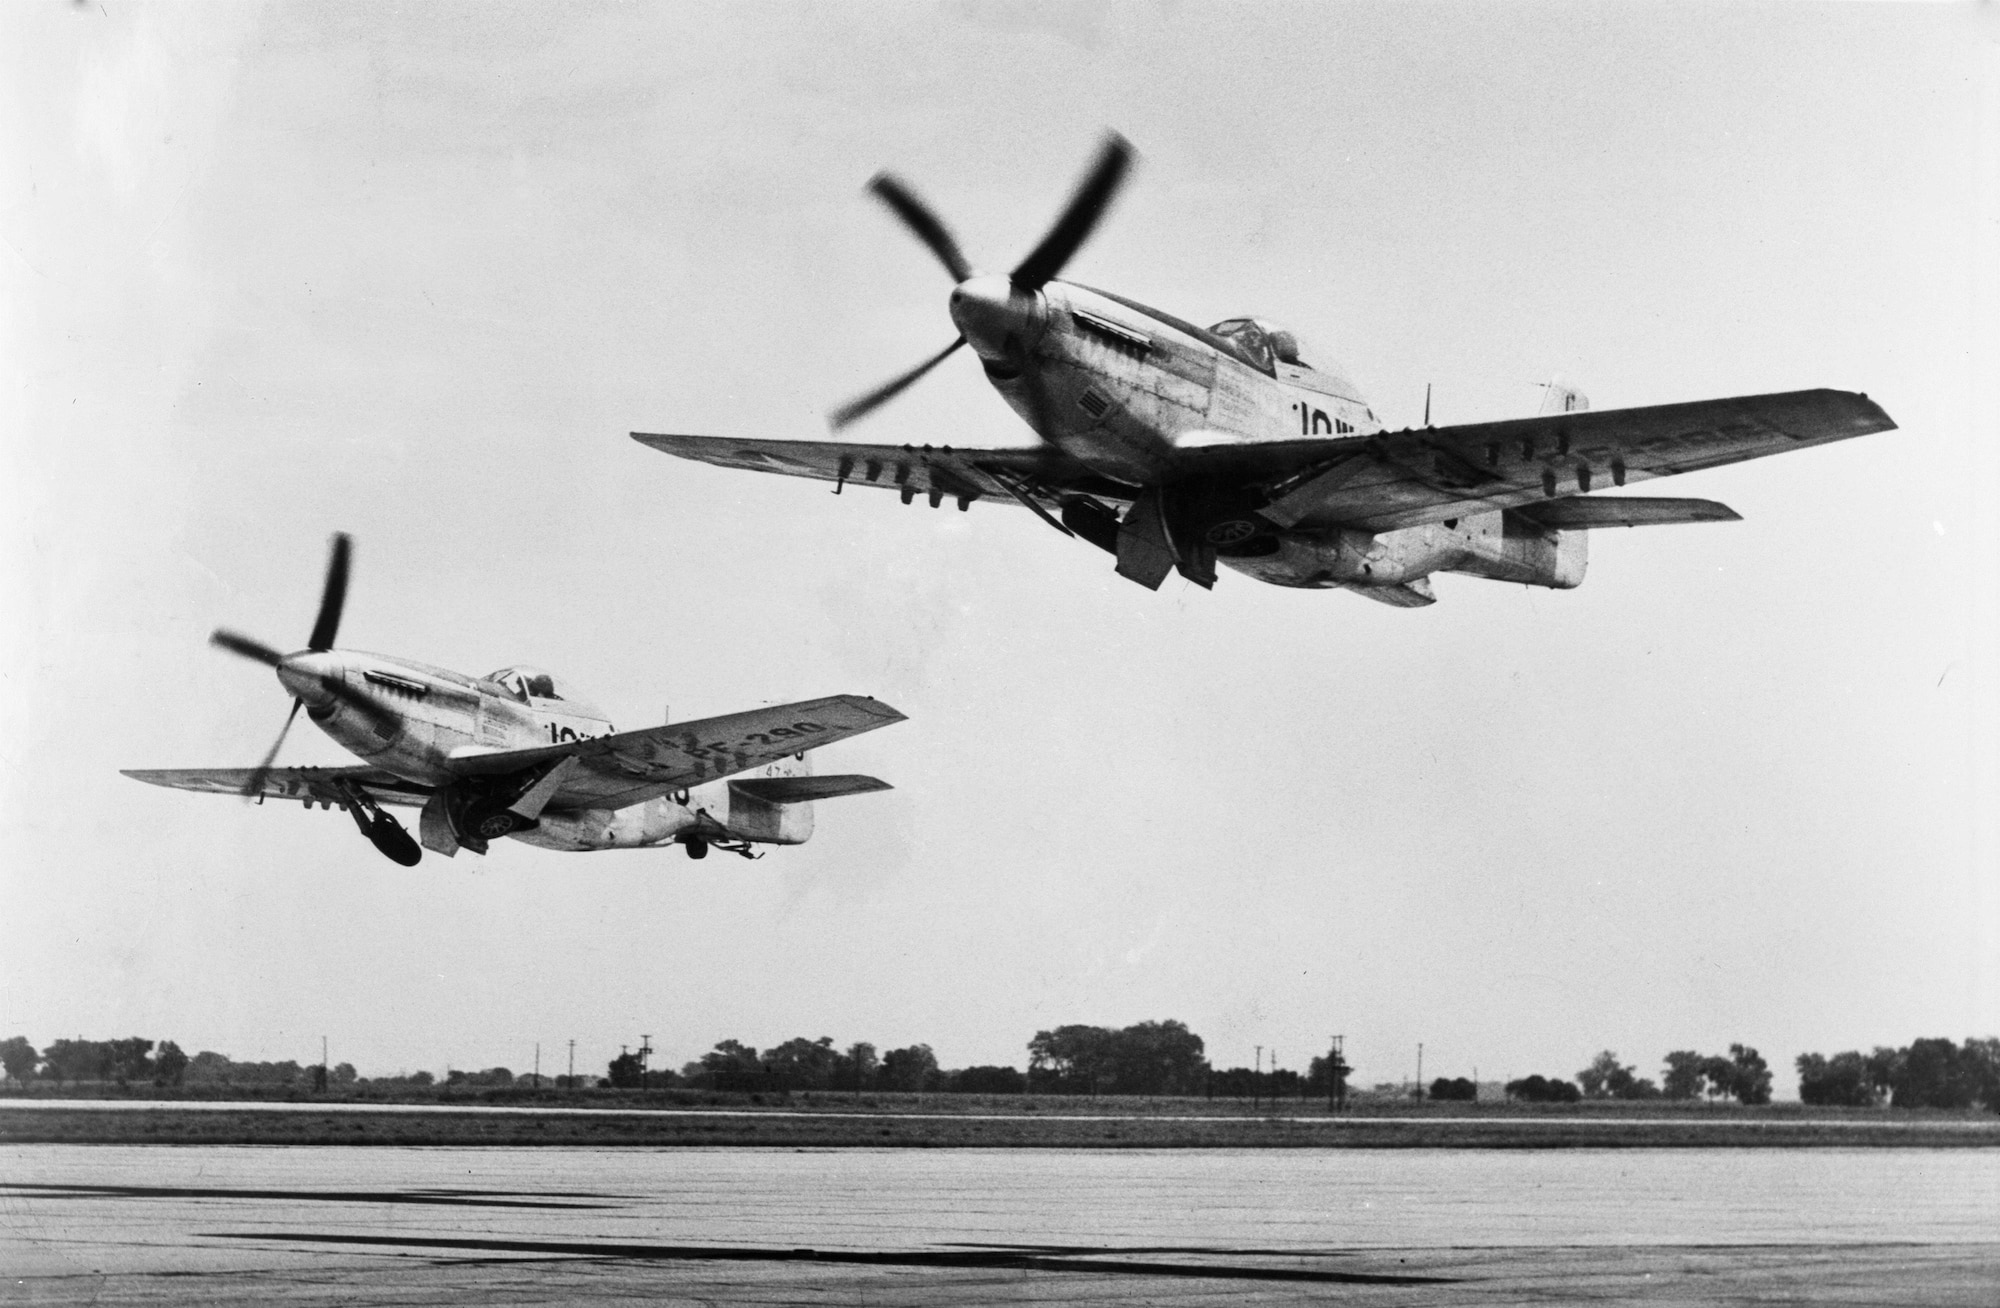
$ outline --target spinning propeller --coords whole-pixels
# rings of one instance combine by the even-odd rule
[[[1131,145],[1116,133],[1110,133],[1064,210],[1033,250],[1004,278],[979,276],[946,226],[909,186],[889,173],[878,174],[868,186],[934,254],[954,281],[953,316],[963,327],[956,339],[927,360],[830,412],[829,423],[836,430],[846,427],[898,396],[969,341],[962,324],[989,306],[1002,311],[1032,297],[1061,271],[1097,226],[1123,182],[1134,155]]]
[[[317,615],[305,650],[286,655],[250,637],[219,628],[211,634],[211,644],[275,669],[281,681],[294,693],[293,705],[274,744],[247,781],[242,792],[247,798],[257,796],[300,708],[305,704],[304,694],[308,687],[318,690],[326,699],[345,703],[376,728],[385,732],[398,724],[396,716],[347,683],[337,671],[314,665],[326,662],[311,657],[332,650],[341,619],[350,568],[351,540],[344,532],[332,537],[331,555]]]

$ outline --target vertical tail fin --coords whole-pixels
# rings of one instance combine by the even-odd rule
[[[1589,398],[1580,391],[1557,379],[1552,379],[1545,387],[1545,396],[1538,414],[1545,415],[1586,411],[1590,408]]]

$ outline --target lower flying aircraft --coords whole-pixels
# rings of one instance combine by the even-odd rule
[[[1442,571],[1566,590],[1582,582],[1590,529],[1734,520],[1740,515],[1710,500],[1594,495],[1594,491],[1891,430],[1895,424],[1866,395],[1822,389],[1593,412],[1580,392],[1552,385],[1536,417],[1448,426],[1389,431],[1339,367],[1279,325],[1257,317],[1233,317],[1204,328],[1111,292],[1056,279],[1123,184],[1132,149],[1114,134],[1045,238],[1009,274],[978,274],[941,220],[897,177],[879,174],[870,187],[946,267],[954,283],[947,308],[958,334],[941,352],[830,414],[836,432],[892,399],[967,344],[995,390],[1042,440],[1037,448],[979,448],[633,433],[634,439],[670,454],[717,465],[896,490],[903,500],[1018,503],[1064,534],[1114,554],[1118,574],[1154,589],[1172,572],[1210,588],[1219,563],[1276,586],[1345,589],[1400,608],[1434,603],[1429,576]]]
[[[632,731],[617,732],[601,711],[573,697],[547,672],[516,666],[477,678],[399,658],[334,648],[352,555],[348,536],[336,535],[318,614],[305,649],[287,655],[237,633],[216,630],[213,644],[271,667],[295,703],[263,763],[251,769],[130,770],[123,775],[166,787],[288,799],[346,810],[379,852],[407,867],[422,859],[419,844],[384,806],[420,806],[420,846],[451,857],[461,848],[484,855],[490,841],[504,836],[558,851],[628,849],[679,843],[691,858],[703,858],[711,847],[751,856],[752,844],[802,844],[812,832],[811,801],[890,789],[872,776],[813,776],[806,752],[902,720],[905,715],[871,698],[843,695]],[[321,729],[368,766],[275,768],[272,763],[301,706]]]

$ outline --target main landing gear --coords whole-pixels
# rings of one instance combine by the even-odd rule
[[[730,842],[690,836],[681,841],[689,858],[697,860],[705,858],[711,847],[749,859],[760,859],[764,854],[753,850],[749,841]]]

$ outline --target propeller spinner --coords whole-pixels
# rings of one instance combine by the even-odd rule
[[[285,655],[255,639],[220,628],[211,633],[211,644],[274,669],[294,700],[276,740],[241,792],[247,797],[258,795],[300,708],[310,701],[319,706],[339,702],[352,708],[372,725],[386,729],[395,726],[395,716],[341,678],[330,660],[318,657],[333,649],[343,611],[351,561],[351,538],[343,532],[332,537],[330,560],[318,611],[305,650]]]
[[[1115,132],[1108,134],[1097,156],[1057,220],[1030,253],[1006,276],[979,276],[944,223],[905,182],[886,172],[872,179],[869,189],[889,207],[942,264],[955,283],[949,311],[961,334],[945,348],[913,368],[831,411],[828,423],[837,431],[868,415],[902,393],[968,342],[990,360],[1006,359],[1010,326],[1027,320],[1037,291],[1056,277],[1092,233],[1122,185],[1135,154],[1129,143]]]

